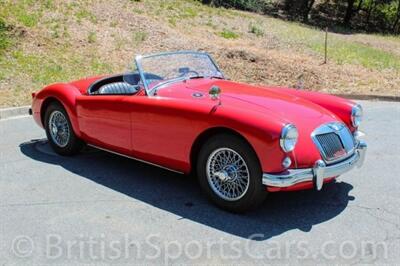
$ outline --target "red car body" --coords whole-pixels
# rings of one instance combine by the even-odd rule
[[[199,148],[202,142],[216,132],[229,131],[246,139],[257,155],[263,172],[272,174],[285,172],[282,161],[288,155],[292,162],[291,168],[300,169],[313,167],[315,162],[321,159],[321,153],[309,136],[320,125],[331,122],[343,122],[353,134],[356,130],[351,121],[351,112],[355,103],[349,100],[321,93],[277,87],[258,87],[225,80],[209,78],[186,80],[172,84],[161,90],[154,96],[147,96],[143,90],[134,95],[88,95],[89,86],[103,77],[98,76],[68,83],[59,83],[48,86],[33,95],[32,111],[34,119],[40,126],[44,128],[44,111],[50,102],[57,101],[62,104],[68,114],[75,134],[86,143],[97,147],[164,167],[178,172],[187,173],[191,172]],[[298,143],[293,151],[286,153],[282,150],[279,144],[282,127],[289,122],[295,124],[299,132]],[[310,180],[285,187],[266,186],[269,191],[306,189],[314,186]],[[208,96],[209,88],[215,85],[221,89],[220,104]],[[323,180],[327,183],[336,176]]]

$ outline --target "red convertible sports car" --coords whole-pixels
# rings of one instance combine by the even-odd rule
[[[50,145],[60,155],[72,155],[78,153],[85,144],[185,174],[196,173],[201,187],[213,202],[224,209],[237,212],[245,211],[258,205],[264,200],[268,192],[299,190],[313,188],[320,190],[325,183],[332,181],[340,175],[363,163],[367,146],[359,137],[363,134],[358,130],[362,117],[362,107],[352,101],[325,94],[293,89],[273,87],[258,87],[227,80],[209,55],[202,52],[181,51],[177,52],[137,56],[132,71],[120,75],[92,77],[68,83],[53,84],[32,95],[33,99],[31,113],[38,124],[45,129]]]

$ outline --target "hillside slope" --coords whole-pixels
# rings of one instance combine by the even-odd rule
[[[180,50],[204,50],[211,53],[230,79],[258,84],[272,84],[286,86],[295,86],[301,76],[306,88],[333,93],[391,95],[400,96],[400,38],[361,34],[344,35],[329,33],[328,64],[323,64],[324,32],[298,24],[251,13],[205,6],[194,0],[143,0],[139,1],[129,0],[66,1],[56,0],[0,0],[0,107],[29,104],[31,92],[39,89],[46,84],[61,81],[66,81],[96,74],[121,72],[125,70],[135,54],[163,51]]]

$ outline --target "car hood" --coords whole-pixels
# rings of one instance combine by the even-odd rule
[[[200,80],[189,80],[182,84],[174,84],[159,90],[157,95],[162,97],[183,98],[186,100],[208,102],[211,108],[215,107],[218,103],[218,101],[213,100],[208,96],[208,92],[211,86],[219,86],[221,90],[220,98],[221,104],[218,108],[234,109],[238,112],[244,114],[240,117],[245,117],[258,116],[257,121],[265,121],[265,123],[281,124],[282,128],[285,124],[292,123],[298,128],[299,134],[298,142],[294,151],[297,155],[293,158],[299,168],[312,166],[316,160],[321,159],[319,151],[312,140],[311,135],[314,130],[321,125],[330,122],[337,121],[341,121],[341,119],[328,110],[312,102],[290,94],[288,91],[277,87],[260,87],[223,80]]]
[[[179,86],[175,85],[159,90],[158,95],[170,97],[196,98],[196,95],[202,95],[200,98],[205,101],[212,101],[208,95],[209,89],[213,86],[217,86],[221,88],[220,98],[222,105],[228,105],[233,107],[242,109],[244,111],[248,110],[257,111],[261,113],[271,113],[288,123],[294,123],[298,127],[312,127],[312,128],[323,123],[340,120],[336,115],[320,106],[302,98],[292,95],[286,91],[282,91],[277,87],[261,87],[224,80],[201,79],[197,80],[189,80],[185,82],[185,86]]]

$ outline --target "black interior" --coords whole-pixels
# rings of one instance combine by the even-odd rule
[[[140,86],[138,84],[140,80],[140,75],[137,73],[130,73],[126,74],[121,74],[101,79],[93,83],[88,89],[88,95],[112,95],[116,94],[121,95],[132,95],[136,93],[140,90]]]
[[[91,95],[133,95],[140,91],[141,85],[143,85],[139,73],[135,72],[127,73],[104,78],[97,81],[92,84],[88,89],[88,94]],[[155,81],[163,80],[163,78],[157,75],[150,73],[144,73],[146,80],[148,84]]]

